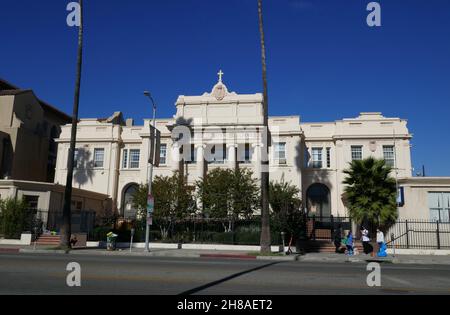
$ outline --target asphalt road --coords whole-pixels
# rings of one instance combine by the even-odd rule
[[[450,266],[403,265],[381,264],[381,287],[368,287],[366,283],[368,272],[365,264],[339,263],[272,262],[251,260],[233,260],[139,257],[69,256],[62,255],[0,254],[0,294],[132,294],[173,295],[182,294],[205,295],[271,295],[286,294],[290,295],[307,294],[450,294]],[[68,272],[66,268],[69,262],[78,262],[81,266],[81,287],[68,287],[66,283]]]

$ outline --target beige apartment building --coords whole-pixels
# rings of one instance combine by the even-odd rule
[[[53,182],[56,163],[57,145],[55,141],[61,133],[61,126],[72,121],[69,116],[41,100],[30,90],[21,89],[5,81],[0,79],[0,179],[10,179],[47,182]]]
[[[434,184],[424,181],[417,187],[417,179],[412,177],[411,150],[411,136],[405,119],[384,117],[381,113],[361,113],[356,117],[330,122],[308,123],[300,121],[300,116],[270,117],[269,124],[272,144],[268,158],[271,180],[291,182],[300,189],[305,208],[312,214],[320,216],[348,216],[347,210],[342,200],[344,171],[352,160],[373,156],[384,159],[394,167],[393,175],[402,187],[400,217],[431,218],[433,198],[428,196],[429,191],[440,191],[445,202],[450,194],[450,178],[436,178]],[[250,168],[258,181],[261,170],[261,159],[265,158],[261,139],[264,135],[262,94],[240,94],[230,92],[220,76],[218,83],[209,92],[195,96],[179,96],[174,107],[175,115],[171,118],[156,120],[156,127],[161,133],[161,147],[160,166],[155,170],[154,175],[170,175],[176,170],[184,172],[192,185],[208,171],[215,168]],[[74,187],[107,195],[113,199],[113,208],[125,217],[133,217],[136,212],[132,205],[132,196],[138,185],[147,182],[151,120],[145,120],[143,125],[134,125],[133,120],[125,120],[118,111],[108,119],[81,119],[78,128]],[[71,126],[63,126],[58,143],[58,158],[56,169],[55,183],[64,183],[67,173],[67,161]],[[419,204],[411,202],[416,198]],[[440,211],[450,210],[444,207]]]

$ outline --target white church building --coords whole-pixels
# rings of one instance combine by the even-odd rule
[[[319,216],[348,216],[342,199],[344,171],[352,160],[369,157],[384,158],[394,169],[393,173],[402,188],[402,206],[399,211],[401,217],[429,219],[447,215],[450,210],[450,178],[422,178],[412,177],[413,172],[411,160],[411,136],[405,119],[384,117],[380,112],[360,113],[357,117],[328,122],[302,122],[298,115],[268,118],[271,140],[269,159],[270,180],[291,182],[300,189],[305,208]],[[216,168],[251,168],[258,179],[261,169],[261,160],[264,156],[262,144],[263,130],[263,95],[259,93],[253,94],[239,94],[229,91],[220,74],[218,83],[209,92],[196,96],[178,96],[172,118],[156,120],[156,127],[161,133],[161,145],[160,164],[154,171],[154,175],[171,175],[174,170],[182,170],[192,184],[210,170]],[[151,120],[145,120],[143,125],[136,126],[131,119],[125,120],[119,111],[106,119],[81,119],[78,126],[77,137],[76,167],[74,173],[74,187],[111,196],[114,209],[125,217],[132,217],[135,213],[131,201],[132,195],[139,184],[147,183]],[[63,126],[58,143],[58,150],[55,183],[64,184],[66,178],[71,126]],[[441,200],[438,209],[433,208],[435,198]],[[179,132],[184,132],[183,136],[179,137]]]

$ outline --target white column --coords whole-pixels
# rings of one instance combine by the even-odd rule
[[[179,171],[180,161],[180,147],[178,143],[173,143],[172,146],[172,157],[171,161],[172,165],[172,171]]]
[[[197,144],[195,148],[197,151],[197,163],[198,179],[203,178],[204,174],[205,161],[204,152],[205,145],[201,144]]]
[[[253,151],[252,162],[254,166],[254,175],[260,182],[261,178],[261,146],[259,143],[256,143],[252,144]]]
[[[235,144],[229,144],[227,145],[228,155],[228,164],[229,168],[234,170],[236,166],[236,157],[237,145]]]

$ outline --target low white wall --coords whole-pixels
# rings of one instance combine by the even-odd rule
[[[223,251],[232,251],[255,252],[260,252],[260,246],[244,245],[233,245],[211,244],[182,244],[182,249],[191,250],[200,250]],[[175,243],[150,243],[150,249],[178,249],[179,244]],[[96,247],[106,247],[106,242],[87,242],[87,247],[95,248]],[[131,243],[117,243],[116,246],[118,248],[129,248]],[[145,249],[145,243],[133,243],[133,248]],[[278,252],[280,247],[278,246],[272,246],[271,248],[273,252]],[[288,247],[284,248],[287,252]]]
[[[0,245],[10,245],[27,246],[31,245],[32,241],[32,235],[30,234],[22,234],[20,240],[1,239],[0,240]]]
[[[398,255],[432,255],[441,256],[450,255],[450,250],[430,250],[410,249],[395,249],[395,254]],[[388,249],[387,252],[389,254],[394,254],[394,250],[392,249]]]

